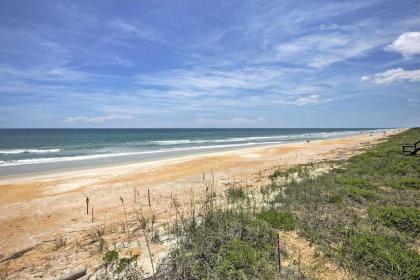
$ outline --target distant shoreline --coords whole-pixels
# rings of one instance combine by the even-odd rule
[[[278,147],[287,144],[296,144],[314,141],[333,139],[338,139],[351,136],[364,135],[374,133],[381,133],[396,130],[394,129],[377,129],[374,131],[368,130],[350,135],[345,134],[326,138],[303,140],[291,140],[282,142],[258,143],[246,145],[223,147],[216,146],[212,147],[188,150],[170,151],[163,153],[152,153],[145,155],[127,155],[94,159],[65,161],[8,166],[0,166],[0,183],[4,182],[13,181],[17,179],[29,178],[41,176],[50,176],[58,173],[62,173],[83,171],[96,170],[106,168],[112,168],[131,165],[152,163],[161,161],[172,160],[208,155],[219,155],[217,154],[233,151],[239,151],[256,148],[263,148]]]
[[[274,142],[252,143],[245,143],[228,145],[212,146],[204,146],[192,147],[181,150],[155,151],[123,154],[114,156],[98,155],[98,158],[91,158],[81,159],[71,158],[61,161],[41,163],[31,163],[18,165],[0,166],[0,182],[21,178],[30,178],[35,176],[50,175],[56,173],[71,172],[89,170],[94,170],[99,168],[116,167],[164,160],[168,160],[186,157],[197,156],[211,154],[215,154],[232,151],[238,151],[246,149],[262,147],[275,147],[286,144],[297,143],[302,143],[308,141],[312,141],[330,139],[337,139],[349,136],[349,134],[337,135],[324,138],[289,140]],[[374,130],[362,130],[350,135],[359,135],[375,133],[379,133],[385,131],[391,131],[394,129],[376,129]]]

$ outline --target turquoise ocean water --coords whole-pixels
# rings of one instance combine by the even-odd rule
[[[90,164],[119,162],[127,160],[146,160],[151,158],[182,153],[193,153],[205,151],[220,150],[290,142],[339,137],[349,135],[369,132],[376,129],[323,129],[318,129],[0,129],[0,176],[15,172],[19,166],[25,166],[24,170],[31,171],[38,170],[42,165],[44,170],[60,166],[92,163]]]

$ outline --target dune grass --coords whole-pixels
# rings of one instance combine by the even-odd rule
[[[275,279],[277,271],[275,250],[276,236],[276,231],[267,224],[253,217],[248,213],[244,211],[216,209],[207,211],[206,215],[198,226],[194,228],[190,225],[184,225],[178,244],[170,253],[163,264],[161,264],[157,279]]]
[[[299,228],[306,237],[318,245],[331,257],[361,278],[404,279],[420,279],[420,255],[417,253],[419,249],[420,212],[419,208],[420,196],[419,188],[420,168],[420,158],[403,156],[401,152],[401,143],[413,143],[420,139],[420,129],[411,129],[399,135],[392,136],[385,142],[379,144],[348,160],[345,166],[315,178],[308,177],[299,182],[292,182],[282,186],[285,190],[285,196],[276,199],[284,205],[280,211],[289,211],[297,219]]]

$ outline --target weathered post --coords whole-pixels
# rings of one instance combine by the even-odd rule
[[[277,254],[278,252],[278,269],[280,273],[281,271],[281,251],[282,243],[280,239],[280,233],[278,233],[277,252],[278,250]]]
[[[149,188],[148,190],[148,200],[149,208],[151,208],[150,194]]]
[[[89,199],[90,198],[86,197],[86,213],[88,216],[89,212]]]
[[[92,217],[92,223],[94,220],[94,210],[93,206],[91,211]]]

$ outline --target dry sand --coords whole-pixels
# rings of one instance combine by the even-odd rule
[[[220,193],[228,182],[236,181],[244,184],[263,183],[267,176],[276,168],[305,163],[346,158],[366,147],[398,131],[394,130],[383,133],[364,134],[340,138],[253,148],[188,156],[158,161],[40,175],[0,181],[0,273],[8,274],[11,279],[53,278],[58,276],[80,264],[86,264],[89,269],[99,264],[101,255],[94,252],[96,244],[89,242],[90,233],[99,226],[105,225],[108,241],[118,243],[118,229],[120,222],[124,220],[124,213],[120,198],[123,198],[129,212],[133,207],[137,188],[143,205],[147,205],[147,189],[151,190],[151,208],[147,214],[155,214],[159,223],[167,220],[169,214],[170,196],[174,196],[183,204],[188,204],[193,191],[198,201],[203,192],[203,173],[206,181],[213,173]],[[154,259],[168,248],[162,243],[153,246]],[[144,261],[144,270],[150,270],[147,253],[140,248],[137,252]],[[86,214],[86,196],[90,201],[90,207],[94,207],[95,222],[91,222],[91,216]],[[32,249],[9,260],[4,259],[28,248]]]

